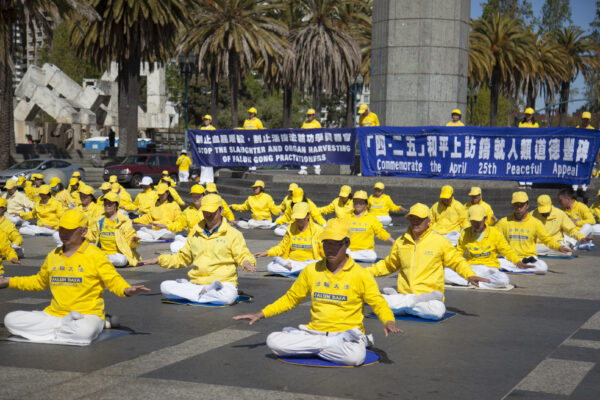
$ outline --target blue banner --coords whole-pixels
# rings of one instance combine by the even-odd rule
[[[363,175],[369,176],[395,176],[404,177],[509,180],[545,183],[581,184],[589,183],[595,159],[600,147],[600,135],[598,131],[573,128],[491,128],[469,127],[370,127],[357,129]]]
[[[304,165],[341,164],[352,165],[354,161],[356,134],[356,128],[323,128],[319,129],[277,129],[255,130],[190,130],[188,137],[193,158],[194,164],[205,166],[255,166],[278,165]]]

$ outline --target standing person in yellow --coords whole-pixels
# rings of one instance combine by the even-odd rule
[[[252,214],[251,219],[247,221],[238,221],[237,224],[240,228],[247,229],[253,229],[257,228],[264,229],[272,229],[275,225],[271,218],[271,213],[279,216],[280,210],[275,204],[271,196],[264,192],[265,185],[263,181],[257,180],[253,185],[254,195],[248,197],[246,201],[242,204],[232,204],[231,208],[235,211],[241,212],[246,211],[250,211]]]
[[[236,223],[234,215],[226,201],[223,198],[223,217],[225,217],[232,225],[236,225]],[[218,190],[215,183],[207,183],[206,186],[205,194],[218,194]]]
[[[333,200],[329,205],[319,208],[319,212],[323,215],[335,213],[335,218],[340,218],[342,219],[348,217],[352,214],[354,209],[353,202],[351,196],[351,187],[347,185],[343,185],[340,189],[338,197]]]
[[[22,225],[25,221],[20,216],[21,213],[25,213],[31,211],[35,206],[35,202],[30,199],[22,192],[18,190],[17,182],[12,179],[6,180],[5,186],[6,192],[1,196],[7,200],[7,218],[17,226]]]
[[[575,198],[575,193],[569,188],[564,188],[559,191],[557,197],[559,203],[564,211],[577,227],[577,228],[586,238],[592,235],[593,230],[592,226],[596,223],[593,215],[589,208],[584,203],[578,202]],[[594,247],[592,242],[585,242],[578,246],[578,248],[588,250]]]
[[[477,276],[466,261],[458,252],[447,239],[433,231],[430,226],[430,210],[425,204],[417,203],[410,208],[407,215],[409,225],[406,233],[396,240],[388,256],[384,259],[366,269],[370,273],[375,276],[382,276],[391,274],[398,271],[398,283],[397,290],[391,287],[383,289],[384,297],[394,314],[402,315],[406,314],[415,315],[425,319],[438,320],[444,316],[446,309],[444,302],[444,266],[450,267],[471,284],[478,286],[480,282],[490,283],[488,279]]]
[[[201,303],[210,302],[225,304],[232,304],[236,301],[238,294],[237,266],[254,273],[256,260],[247,248],[243,235],[237,230],[229,225],[222,217],[222,198],[217,195],[211,194],[203,197],[201,203],[201,208],[203,215],[203,220],[189,233],[187,241],[177,254],[169,255],[165,254],[151,260],[141,261],[138,265],[158,264],[162,267],[172,269],[187,268],[193,263],[193,267],[188,274],[190,280],[182,279],[163,281],[161,285],[161,291],[164,296],[182,298]]]
[[[460,127],[464,126],[464,124],[461,120],[461,113],[460,109],[453,109],[451,113],[451,121],[447,123],[446,122],[446,126],[453,127],[451,126]]]
[[[361,104],[358,109],[359,121],[359,126],[362,127],[376,126],[380,126],[379,120],[377,115],[373,112],[371,112],[366,104]]]
[[[273,261],[267,265],[267,270],[271,273],[276,273],[297,274],[308,265],[322,259],[324,255],[319,237],[323,230],[323,228],[312,220],[310,213],[310,207],[308,203],[304,202],[299,202],[293,205],[291,216],[293,222],[289,225],[281,242],[267,251],[256,253],[254,257],[274,257]]]
[[[112,192],[106,195],[104,199],[104,214],[100,217],[96,219],[90,228],[86,238],[89,242],[93,243],[103,251],[113,266],[118,267],[136,266],[138,262],[141,258],[136,250],[140,240],[133,227],[130,219],[119,211],[119,196]]]
[[[512,200],[513,214],[503,218],[496,224],[496,228],[502,233],[509,244],[515,251],[517,255],[524,263],[536,265],[535,267],[526,269],[530,272],[542,274],[548,271],[548,266],[544,261],[537,258],[536,247],[536,242],[541,242],[553,250],[557,250],[565,254],[570,254],[571,250],[561,244],[550,235],[540,220],[532,217],[528,212],[529,202],[527,193],[522,191],[512,193]],[[522,268],[510,261],[504,258],[499,260],[501,269],[512,272],[521,272]]]
[[[453,194],[453,186],[446,185],[441,188],[440,200],[431,207],[431,212],[432,230],[444,236],[455,246],[460,238],[461,230],[469,227],[469,223],[466,210],[461,203],[454,199]]]
[[[306,115],[307,119],[302,123],[301,129],[316,129],[321,128],[321,124],[315,117],[315,109],[309,109]],[[298,173],[301,175],[307,175],[308,173],[307,166],[301,166]],[[314,171],[315,175],[320,175],[321,171],[321,165],[314,165]]]
[[[591,124],[591,113],[588,111],[586,111],[582,113],[581,120],[581,124],[576,126],[577,128],[586,129],[595,129]]]
[[[235,315],[234,320],[248,319],[251,325],[263,318],[269,318],[288,311],[300,304],[304,298],[310,295],[311,303],[311,322],[306,325],[299,325],[298,329],[286,326],[281,332],[273,332],[267,338],[267,345],[272,352],[279,356],[302,355],[314,355],[329,361],[355,366],[363,364],[366,354],[366,347],[373,343],[365,334],[363,322],[363,306],[365,302],[369,304],[384,326],[384,334],[403,332],[395,324],[395,318],[383,298],[373,277],[353,261],[347,254],[350,243],[348,221],[334,219],[329,223],[320,237],[326,257],[306,267],[285,295],[255,314]]]
[[[598,196],[598,201],[592,204],[590,208],[590,210],[594,216],[596,221],[594,225],[592,226],[593,230],[593,235],[600,235],[600,189],[597,194]]]
[[[137,224],[146,225],[139,229],[137,233],[143,242],[151,242],[161,240],[173,240],[176,234],[170,231],[166,227],[169,223],[176,220],[182,212],[178,204],[174,202],[167,185],[163,183],[157,186],[157,200],[148,214],[134,219],[133,222]]]
[[[178,174],[179,182],[188,182],[189,174],[189,169],[192,164],[192,160],[188,157],[186,149],[181,150],[181,154],[176,161],[176,164],[179,168]]]
[[[585,244],[593,239],[582,234],[564,211],[553,207],[550,196],[546,195],[540,195],[537,200],[537,208],[532,214],[533,217],[540,220],[550,235],[563,245],[572,249],[577,249],[580,244]],[[563,254],[549,248],[549,247],[541,243],[536,243],[536,253],[539,255],[556,256],[560,256]]]
[[[65,189],[59,177],[53,177],[50,182],[50,185],[52,192],[53,197],[60,202],[62,207],[66,210],[67,209],[73,208],[77,205],[74,200],[69,191]]]
[[[152,207],[156,202],[158,196],[156,191],[153,188],[153,182],[152,178],[148,176],[144,176],[141,181],[140,185],[142,190],[136,197],[133,204],[138,216],[142,216],[147,214],[151,211]]]
[[[19,258],[23,258],[24,254],[22,244],[23,246],[23,238],[17,229],[14,223],[13,223],[5,216],[7,209],[8,205],[6,199],[0,197],[0,231],[5,233],[10,243],[10,246],[14,249],[17,254]],[[0,276],[2,273],[0,270]]]
[[[535,121],[534,112],[533,108],[529,107],[525,110],[523,119],[519,122],[518,127],[521,128],[539,128],[539,124]]]
[[[485,209],[487,218],[486,223],[487,226],[492,226],[499,220],[495,216],[493,211],[490,205],[486,202],[482,200],[482,191],[480,187],[471,187],[468,195],[472,198],[470,201],[464,204],[464,206],[467,211],[474,205],[480,205]]]
[[[200,185],[205,185],[214,182],[214,171],[212,166],[200,166]],[[212,116],[207,114],[203,117],[203,121],[204,125],[199,129],[204,130],[217,130],[212,124]]]
[[[527,265],[521,261],[514,251],[509,245],[501,232],[486,223],[488,216],[484,207],[476,204],[469,208],[468,213],[471,226],[464,230],[457,245],[457,250],[460,255],[464,255],[474,272],[479,276],[489,279],[489,282],[479,282],[479,288],[503,288],[509,285],[509,277],[499,270],[500,264],[498,257],[498,253],[522,269],[535,267],[532,265]],[[445,283],[467,287],[470,283],[451,268],[445,267]]]
[[[150,290],[144,286],[130,286],[116,271],[102,251],[85,240],[88,222],[84,214],[76,210],[67,210],[60,220],[60,234],[63,246],[55,249],[49,253],[37,275],[22,277],[0,278],[0,288],[8,288],[30,291],[40,291],[49,287],[52,293],[52,303],[42,311],[15,311],[5,315],[4,325],[11,334],[20,336],[32,342],[89,345],[102,331],[105,325],[104,296],[105,287],[120,297],[129,297]]]
[[[248,111],[248,119],[245,120],[242,129],[249,130],[258,130],[265,129],[260,119],[256,118],[257,113],[257,109],[255,107],[251,107]],[[249,167],[249,171],[256,171],[256,167],[254,166]]]
[[[58,229],[59,220],[65,211],[59,202],[51,196],[51,190],[49,185],[42,185],[39,190],[40,200],[30,212],[20,214],[20,217],[27,220],[37,219],[37,226],[29,223],[23,224],[19,231],[24,236],[37,236],[41,235],[52,236]],[[62,245],[57,240],[57,245]]]
[[[173,221],[165,225],[165,227],[172,232],[177,233],[181,232],[182,234],[176,234],[174,240],[170,246],[171,253],[176,253],[184,246],[187,239],[187,235],[183,235],[183,231],[187,229],[188,236],[199,222],[203,220],[203,215],[201,209],[201,200],[204,196],[205,190],[203,186],[198,184],[191,187],[190,193],[192,198],[192,204],[188,207]]]
[[[382,240],[394,244],[394,240],[391,236],[383,227],[380,221],[374,216],[367,211],[367,193],[364,191],[359,191],[354,194],[353,200],[354,210],[352,214],[346,218],[350,224],[350,236],[351,242],[348,251],[348,255],[356,261],[363,262],[375,262],[377,258],[374,239],[375,236]]]
[[[319,211],[319,208],[315,205],[313,201],[306,197],[302,188],[298,187],[293,190],[291,201],[284,214],[275,221],[277,228],[275,228],[274,233],[279,236],[284,236],[287,230],[290,221],[293,221],[292,214],[292,208],[296,203],[304,202],[309,205],[311,219],[318,224],[323,226],[327,223]]]
[[[385,186],[382,182],[377,182],[374,186],[374,194],[368,197],[368,210],[370,214],[375,216],[379,219],[383,226],[392,226],[392,219],[388,212],[408,212],[408,210],[401,206],[395,204],[389,195],[383,193]]]

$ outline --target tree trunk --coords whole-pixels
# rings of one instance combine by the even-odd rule
[[[567,124],[568,110],[568,103],[570,92],[570,81],[563,81],[561,84],[560,94],[559,115],[559,126],[564,128]]]
[[[216,72],[216,68],[212,68],[210,76],[211,93],[211,97],[210,112],[213,119],[213,125],[216,125],[218,118],[218,112],[219,84],[218,78]]]
[[[352,127],[355,125],[354,116],[354,111],[355,97],[353,89],[352,91],[352,86],[348,83],[346,90],[346,127]]]
[[[283,105],[282,126],[285,130],[291,128],[291,119],[293,92],[293,87],[284,84],[283,89]]]
[[[238,111],[238,85],[239,81],[238,76],[239,72],[237,55],[235,52],[231,52],[230,56],[229,65],[229,84],[230,88],[231,110],[231,116],[232,130],[239,126]]]
[[[529,83],[527,87],[527,107],[535,108],[537,96],[537,93],[533,84]]]
[[[117,78],[118,88],[118,124],[119,144],[117,153],[120,157],[137,153],[138,121],[139,87],[140,65],[140,58],[135,56],[128,59],[119,60],[119,73]]]
[[[493,67],[490,89],[490,127],[494,127],[497,126],[497,114],[498,110],[499,90],[499,72],[497,67]]]
[[[4,150],[0,152],[0,169],[4,169],[10,167],[10,155],[14,148],[14,126],[13,101],[12,72],[9,65],[9,59],[12,49],[12,28],[6,29],[6,35],[0,38],[3,42],[0,46],[4,51],[0,59],[0,148]]]
[[[319,80],[315,83],[313,91],[313,106],[315,110],[315,119],[320,120],[320,115],[322,107],[322,85],[320,80]]]

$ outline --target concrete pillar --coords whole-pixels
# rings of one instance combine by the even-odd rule
[[[470,0],[375,0],[373,4],[372,50],[371,69],[371,98],[370,109],[377,113],[382,125],[397,126],[445,125],[451,118],[451,109],[460,108],[465,116],[467,95],[468,51]]]

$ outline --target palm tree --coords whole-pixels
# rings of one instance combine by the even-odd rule
[[[117,81],[118,87],[118,128],[120,140],[118,155],[127,155],[137,152],[138,114],[140,65],[141,61],[147,61],[152,69],[155,63],[165,62],[172,57],[180,27],[186,21],[191,0],[139,0],[133,1],[111,0],[92,0],[92,6],[103,19],[99,21],[80,21],[71,32],[71,39],[80,55],[87,58],[98,67],[107,68],[112,61],[117,61],[119,70]]]
[[[238,93],[242,77],[256,64],[259,54],[265,61],[284,53],[286,46],[285,38],[287,31],[284,23],[272,17],[270,12],[283,8],[285,4],[271,0],[257,2],[253,0],[212,0],[199,2],[197,6],[192,10],[192,24],[187,33],[182,40],[181,48],[185,51],[197,51],[200,63],[211,63],[215,71],[223,71],[228,75],[231,101],[231,114],[233,127],[238,126]]]
[[[10,153],[14,150],[15,144],[14,132],[13,99],[14,95],[13,84],[13,58],[14,45],[13,29],[17,24],[32,29],[36,27],[44,32],[51,39],[52,33],[50,23],[46,18],[46,14],[54,18],[61,17],[66,18],[70,11],[89,19],[99,19],[98,14],[91,8],[75,0],[31,0],[27,1],[17,0],[1,0],[0,5],[0,146],[4,151],[0,152],[0,169],[8,168],[10,161]]]
[[[512,18],[498,14],[494,14],[488,19],[481,18],[472,22],[472,27],[470,41],[470,50],[477,53],[483,63],[491,50],[490,66],[473,66],[472,73],[488,78],[486,69],[490,71],[489,75],[490,95],[490,126],[495,126],[497,122],[497,114],[499,93],[514,94],[520,85],[519,77],[524,75],[526,71],[533,70],[534,64],[535,46],[530,34],[525,29],[522,20]],[[471,56],[470,60],[475,59]]]
[[[563,50],[564,54],[562,61],[567,68],[567,74],[561,79],[560,88],[559,123],[560,126],[566,126],[566,122],[568,110],[568,103],[570,92],[570,85],[581,71],[586,78],[600,67],[600,62],[598,58],[599,47],[589,35],[583,36],[584,32],[580,29],[575,27],[567,27],[552,33],[554,41]]]

